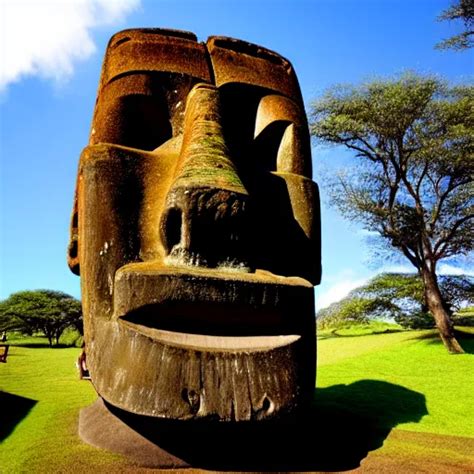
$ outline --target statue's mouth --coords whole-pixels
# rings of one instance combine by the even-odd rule
[[[314,385],[314,338],[306,336],[314,333],[314,319],[310,316],[314,309],[313,286],[300,277],[282,277],[261,271],[253,273],[217,270],[187,266],[173,267],[154,262],[126,264],[116,272],[114,283],[114,311],[112,321],[96,318],[96,338],[90,348],[90,368],[97,391],[112,405],[139,415],[182,420],[195,419],[215,419],[229,421],[265,419],[291,412],[298,403],[299,397]]]
[[[283,316],[277,308],[257,308],[243,304],[236,307],[224,302],[220,303],[203,301],[197,303],[166,301],[165,302],[145,305],[131,311],[120,317],[119,320],[133,327],[179,332],[184,332],[197,335],[203,334],[217,336],[247,336],[270,335],[278,332],[277,328],[281,331],[283,324]],[[157,333],[145,330],[140,331],[150,336]]]
[[[231,349],[258,346],[266,347],[284,344],[286,337],[298,338],[298,313],[294,312],[295,305],[312,286],[308,281],[295,277],[279,277],[265,272],[247,273],[178,267],[170,267],[139,263],[125,265],[118,271],[115,279],[114,316],[120,324],[149,338],[172,344],[227,348]]]

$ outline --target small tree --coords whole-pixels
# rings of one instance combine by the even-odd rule
[[[0,330],[16,330],[26,334],[31,334],[40,331],[47,337],[51,348],[54,340],[57,346],[60,337],[67,327],[82,327],[82,311],[80,301],[65,293],[51,290],[37,290],[35,291],[22,291],[13,294],[8,298],[0,302]]]
[[[337,302],[333,303],[327,307],[318,311],[316,315],[319,329],[333,328],[337,329],[362,324],[368,324],[371,320],[391,317],[398,308],[390,302],[375,297],[367,296],[359,296],[351,292],[348,296]]]
[[[464,31],[461,33],[445,40],[438,44],[436,48],[443,49],[453,49],[458,51],[468,49],[473,46],[474,28],[474,0],[457,0],[451,7],[442,12],[438,19],[441,21],[449,20],[447,21],[459,20],[463,22],[464,26]]]
[[[398,250],[418,271],[423,283],[424,300],[435,321],[443,342],[450,352],[464,352],[455,338],[446,303],[438,286],[437,265],[440,260],[470,253],[474,247],[474,198],[473,185],[474,163],[474,88],[469,86],[450,88],[436,78],[405,74],[400,79],[370,82],[359,87],[341,86],[329,90],[324,97],[313,104],[311,132],[320,142],[343,145],[354,152],[359,161],[357,168],[349,172],[340,173],[331,185],[332,201],[347,218],[362,223],[366,229],[377,232],[387,244]]]

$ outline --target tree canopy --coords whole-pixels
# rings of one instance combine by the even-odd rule
[[[15,330],[27,334],[32,334],[36,332],[42,332],[48,339],[50,347],[54,341],[58,344],[60,337],[66,328],[73,327],[82,332],[82,310],[80,301],[65,293],[51,290],[36,290],[34,291],[23,291],[12,294],[6,299],[0,302],[0,331]]]
[[[442,12],[442,13],[437,19],[441,21],[451,21],[458,20],[462,22],[464,27],[464,31],[441,42],[437,46],[438,49],[446,49],[463,50],[471,48],[474,44],[474,0],[457,0],[452,6]]]
[[[427,307],[424,300],[423,282],[417,274],[409,273],[383,273],[371,279],[368,283],[353,290],[345,298],[319,311],[317,315],[319,328],[334,327],[345,327],[354,324],[364,324],[374,320],[392,320],[398,323],[403,327],[413,329],[429,328],[435,325],[434,320]],[[466,306],[474,304],[474,277],[466,275],[441,275],[439,278],[440,288],[446,302],[448,310],[451,314]]]
[[[335,86],[312,105],[311,133],[319,142],[342,145],[353,151],[358,160],[355,169],[340,171],[330,184],[332,202],[346,218],[361,223],[365,229],[377,232],[387,244],[398,250],[418,271],[422,279],[426,304],[434,317],[442,339],[450,352],[463,352],[455,339],[448,313],[438,285],[436,271],[439,260],[469,254],[474,248],[474,198],[473,185],[474,163],[474,87],[468,85],[450,87],[437,78],[407,73],[394,79],[373,81],[357,86]]]

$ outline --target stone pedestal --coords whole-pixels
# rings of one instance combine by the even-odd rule
[[[314,429],[314,419],[309,412],[310,423],[303,422],[305,417],[284,418],[277,421],[239,422],[159,420],[155,418],[136,415],[113,407],[99,398],[94,404],[81,410],[79,418],[79,434],[83,441],[95,447],[124,455],[130,463],[143,467],[163,469],[177,469],[196,468],[223,471],[254,471],[307,470],[309,466],[313,467],[315,447],[308,430]]]
[[[98,398],[92,405],[81,410],[79,417],[79,434],[83,441],[93,446],[111,451],[125,456],[131,461],[143,467],[168,468],[184,468],[190,466],[185,461],[171,454],[130,426],[119,416],[111,411],[102,398]]]

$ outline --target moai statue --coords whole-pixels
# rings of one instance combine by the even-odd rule
[[[138,415],[170,420],[216,420],[228,422],[277,418],[297,412],[312,396],[315,379],[315,330],[313,285],[320,280],[319,201],[317,187],[312,180],[310,140],[300,89],[292,65],[278,54],[256,45],[225,37],[212,37],[200,44],[193,33],[159,29],[132,29],[115,34],[108,45],[102,71],[89,142],[81,155],[72,223],[69,265],[81,278],[87,362],[94,388],[107,405]]]

